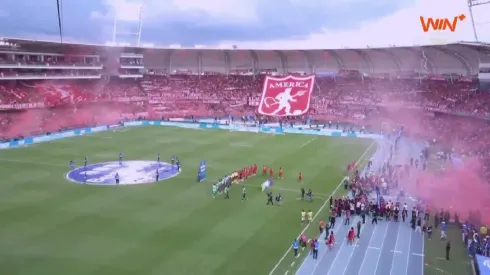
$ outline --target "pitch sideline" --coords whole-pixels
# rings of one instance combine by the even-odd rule
[[[315,215],[313,216],[313,220],[316,220],[317,217],[322,211],[325,207],[329,201],[329,198],[334,196],[334,195],[339,189],[342,185],[343,181],[343,178],[341,181],[330,195],[329,197],[324,203],[317,211]],[[292,249],[291,245],[287,250],[270,272],[269,275],[272,275],[287,256],[290,252]],[[374,140],[373,141],[364,152],[357,161],[356,163],[359,163],[369,151],[373,145],[378,141]],[[305,227],[298,235],[298,237],[305,233],[312,223],[308,223]]]

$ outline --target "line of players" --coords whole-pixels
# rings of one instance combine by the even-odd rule
[[[246,167],[234,173],[238,173],[238,181],[243,181],[247,179],[252,176],[256,176],[258,168],[257,163],[249,167]],[[223,193],[225,199],[229,199],[229,188],[232,184],[222,184],[218,183],[212,185],[212,192],[213,198],[219,194]],[[262,169],[262,176],[268,176],[271,178],[275,178],[274,168],[268,168],[265,164]],[[267,205],[273,205],[273,197],[272,192],[267,192],[268,198]],[[284,172],[281,166],[279,169],[278,178],[280,179],[284,179]],[[242,200],[246,200],[246,190],[245,185],[242,189]],[[298,176],[298,180],[301,184],[303,181],[303,174],[300,172]],[[282,196],[279,193],[276,197],[276,201],[280,204]],[[309,191],[307,195],[311,201],[311,191]],[[303,188],[302,199],[305,196],[304,189]]]
[[[212,185],[212,195],[214,199],[218,194],[224,194],[224,199],[229,199],[229,189],[232,184],[238,183],[243,181],[247,179],[252,176],[255,176],[257,173],[258,166],[256,164],[246,167],[238,171],[232,173],[219,179],[217,183]],[[247,195],[245,185],[242,190],[242,200],[247,200]]]
[[[177,165],[177,171],[181,171],[181,163],[179,158],[173,155],[170,157],[172,167]],[[123,153],[119,151],[118,160],[119,165],[123,165]],[[75,162],[74,160],[70,160],[69,165],[71,170],[74,170],[76,167]],[[118,173],[117,172],[114,176],[115,183],[118,184],[120,183],[120,177]],[[155,174],[155,181],[158,182],[160,174],[159,175],[159,170],[157,167]],[[84,158],[84,167],[86,171],[88,164],[88,158],[86,155]],[[157,163],[160,164],[161,162],[161,158],[159,152],[157,155]],[[87,175],[85,171],[84,176],[84,182],[88,181],[87,180]],[[158,167],[160,166],[159,164]]]
[[[275,177],[275,173],[273,168],[272,167],[268,168],[265,164],[262,169],[262,175],[265,176],[269,175],[270,178],[274,178]],[[284,179],[284,173],[282,167],[280,167],[278,173],[278,178],[280,179]],[[298,175],[298,180],[301,184],[303,181],[303,174],[300,172]]]

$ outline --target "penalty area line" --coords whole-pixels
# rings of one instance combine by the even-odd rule
[[[272,269],[269,274],[270,275],[274,273],[284,260],[291,251],[293,246],[289,246],[289,247],[282,257],[281,257],[277,263]],[[372,142],[360,157],[357,161],[356,163],[359,163],[365,156],[373,146],[376,142],[376,140],[373,140]],[[313,220],[315,220],[322,211],[327,205],[329,201],[330,200],[326,200],[318,210],[314,216],[313,215]],[[343,184],[343,178],[328,198],[333,197]],[[308,230],[312,223],[308,223],[305,227],[298,235],[296,238],[298,238]]]

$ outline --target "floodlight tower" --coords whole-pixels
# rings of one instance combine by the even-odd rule
[[[119,31],[118,24],[118,22],[123,21],[125,21],[120,18],[119,18],[117,13],[115,14],[114,19],[112,38],[112,42],[115,46],[118,43],[117,38],[118,35],[122,35],[131,36],[135,38],[135,42],[138,47],[140,46],[141,40],[141,36],[143,21],[143,6],[140,6],[137,20],[136,20],[138,24],[137,31],[135,32],[129,31],[131,32],[123,32]]]
[[[469,12],[471,20],[474,36],[476,42],[479,42],[474,19],[473,12],[473,8],[478,6],[490,4],[490,0],[467,0],[467,4],[469,9]]]

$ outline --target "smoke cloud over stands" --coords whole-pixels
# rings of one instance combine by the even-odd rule
[[[415,197],[425,199],[430,206],[432,213],[441,209],[448,210],[452,213],[458,212],[462,219],[468,218],[469,213],[479,211],[482,215],[482,222],[490,223],[490,210],[487,206],[490,199],[490,187],[485,175],[485,164],[481,157],[488,157],[488,151],[480,149],[487,147],[486,131],[488,127],[486,122],[463,117],[450,116],[445,114],[435,114],[429,110],[421,108],[407,108],[411,101],[416,106],[420,106],[420,102],[427,101],[426,93],[392,93],[397,89],[393,87],[384,92],[380,90],[372,93],[368,93],[368,97],[374,99],[381,98],[384,106],[378,109],[375,116],[369,116],[365,122],[386,132],[404,126],[404,136],[416,141],[424,146],[428,145],[430,154],[428,162],[428,168],[424,171],[412,171],[412,178],[404,183],[407,191]],[[439,152],[451,152],[454,159],[465,155],[463,163],[456,165],[450,160],[436,159]],[[432,86],[432,101],[441,102],[437,95],[446,96],[452,91],[446,91],[444,85],[440,91]],[[420,148],[412,148],[414,155],[407,155],[405,158],[408,164],[411,157],[420,157]],[[417,84],[404,89],[413,90],[420,89],[420,85]],[[444,173],[440,170],[442,165],[444,169]],[[400,103],[405,101],[405,105]]]

